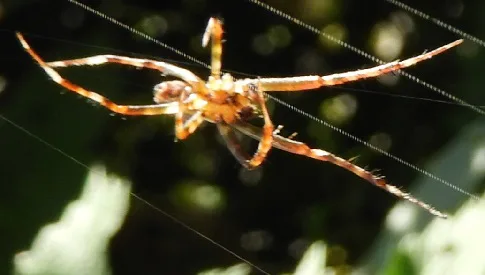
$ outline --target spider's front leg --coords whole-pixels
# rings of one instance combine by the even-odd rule
[[[396,61],[365,69],[322,76],[315,75],[307,76],[288,77],[278,78],[244,79],[240,81],[241,85],[244,86],[253,83],[259,82],[263,92],[282,91],[302,91],[316,89],[325,86],[333,86],[364,79],[377,77],[388,73],[397,71],[415,65],[415,64],[431,58],[448,50],[462,43],[464,40],[457,40],[453,42],[430,51],[423,54],[400,61]]]
[[[24,48],[42,67],[59,68],[74,66],[97,66],[110,63],[113,63],[141,68],[145,68],[159,71],[164,75],[171,75],[181,79],[193,86],[202,95],[207,95],[208,91],[205,87],[205,83],[197,76],[189,70],[176,66],[166,62],[154,60],[129,57],[106,54],[68,60],[64,60],[47,62],[39,62],[40,58],[31,48],[20,33],[16,33],[18,39]],[[72,90],[72,91],[76,92],[78,91]]]
[[[60,85],[69,90],[92,100],[112,111],[124,115],[151,115],[170,114],[174,114],[179,111],[177,102],[165,102],[160,104],[146,105],[120,105],[101,95],[92,91],[86,89],[64,78],[50,66],[33,50],[20,33],[16,34],[22,46],[25,50],[39,65],[51,79]]]

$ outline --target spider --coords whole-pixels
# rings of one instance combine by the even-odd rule
[[[29,45],[20,33],[16,34],[22,46],[53,81],[71,91],[93,100],[113,112],[125,115],[175,115],[175,137],[181,141],[191,135],[204,120],[216,124],[219,132],[225,141],[230,151],[241,165],[249,169],[257,167],[264,161],[269,151],[273,147],[292,153],[335,164],[353,173],[380,188],[398,197],[409,201],[423,208],[435,216],[446,218],[447,215],[387,182],[382,176],[378,176],[344,159],[322,149],[313,149],[304,143],[294,140],[293,136],[285,137],[278,134],[282,126],[274,127],[265,103],[264,92],[279,91],[287,92],[314,89],[324,86],[332,86],[367,78],[371,78],[412,66],[460,44],[464,40],[458,40],[431,51],[405,60],[392,62],[370,68],[322,76],[314,75],[277,78],[235,79],[228,73],[221,74],[222,36],[223,32],[221,20],[214,18],[210,18],[201,42],[205,48],[211,40],[211,74],[206,82],[189,70],[161,61],[113,55],[99,55],[76,59],[46,62],[39,57]],[[87,90],[63,78],[54,68],[89,65],[90,66],[101,65],[108,63],[115,63],[142,68],[157,70],[164,75],[171,75],[181,80],[164,81],[154,86],[154,100],[156,104],[146,105],[120,105],[95,92]],[[242,149],[236,135],[236,130],[259,141],[256,152],[251,156]],[[249,123],[248,119],[258,115],[262,116],[264,123],[262,129]]]

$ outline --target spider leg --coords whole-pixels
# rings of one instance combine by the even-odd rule
[[[325,76],[303,76],[297,77],[275,78],[247,79],[238,81],[247,90],[247,85],[254,83],[259,82],[261,87],[262,91],[297,91],[315,89],[324,86],[330,86],[339,85],[348,82],[356,81],[361,79],[372,78],[391,72],[412,66],[419,62],[429,59],[462,43],[464,40],[457,40],[453,42],[426,53],[400,61],[396,61],[377,66],[371,68],[341,73],[333,74]]]
[[[266,105],[262,90],[260,89],[259,85],[253,85],[249,92],[254,93],[249,96],[254,96],[255,100],[260,107],[264,122],[262,133],[260,137],[258,147],[251,159],[247,160],[247,168],[250,169],[254,168],[258,166],[263,162],[272,146],[273,140],[273,136],[274,126],[269,115]]]
[[[179,111],[175,117],[175,131],[176,137],[179,141],[180,140],[186,139],[189,135],[193,133],[202,122],[204,122],[204,119],[202,111],[198,111],[191,115],[188,119],[184,120],[184,115],[185,113],[180,110]]]
[[[33,51],[20,34],[17,35],[23,47],[40,66],[52,80],[69,90],[70,90],[94,101],[114,112],[125,115],[149,115],[172,114],[178,113],[179,109],[178,102],[170,102],[161,104],[145,105],[119,105],[97,93],[85,89],[65,79],[49,66]]]
[[[394,186],[387,183],[383,177],[377,176],[366,170],[348,161],[326,151],[319,149],[313,149],[303,143],[274,134],[272,146],[279,149],[295,154],[301,155],[318,160],[332,163],[341,167],[349,171],[366,180],[372,184],[400,198],[408,201],[419,206],[434,215],[443,218],[447,218],[447,215],[441,212],[430,205],[418,199]],[[262,139],[264,135],[259,128],[244,122],[237,122],[239,123],[231,125],[243,133],[253,138],[260,140]]]
[[[48,62],[44,62],[45,65],[52,68],[55,67],[84,66],[95,66],[110,63],[115,63],[141,68],[146,68],[160,71],[162,74],[171,75],[180,78],[188,83],[203,95],[209,94],[202,80],[190,71],[165,62],[153,60],[135,58],[113,55],[97,55],[94,56],[76,59]],[[39,57],[32,49],[20,33],[16,33],[17,37],[26,51],[38,62]]]
[[[219,123],[217,127],[220,134],[223,138],[229,150],[239,163],[244,167],[250,169],[253,167],[248,166],[248,160],[251,158],[249,154],[246,153],[240,145],[239,141],[236,136],[233,129],[227,124]]]
[[[196,130],[199,125],[206,119],[203,114],[202,107],[198,108],[194,108],[194,104],[195,106],[199,100],[199,97],[187,86],[183,88],[177,90],[180,94],[178,98],[178,104],[179,108],[177,113],[175,115],[175,132],[177,140],[181,140],[185,139]],[[187,115],[190,115],[187,120],[186,117]]]
[[[202,44],[205,48],[210,40],[212,41],[211,50],[211,76],[216,80],[220,78],[221,68],[222,44],[222,32],[223,34],[222,26],[222,22],[218,19],[211,17],[209,21],[203,36]]]

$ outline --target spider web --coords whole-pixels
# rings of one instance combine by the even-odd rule
[[[63,123],[55,125],[54,124],[49,126],[43,130],[37,130],[44,125],[42,125],[32,128],[31,129],[29,125],[29,130],[34,128],[34,133],[42,137],[51,135],[50,133],[57,135],[61,135],[70,136],[61,130],[69,129],[69,126],[73,124],[78,125],[84,124],[87,120],[91,125],[96,125],[95,128],[99,129],[103,123],[99,121],[100,113],[105,117],[105,112],[101,110],[95,109],[95,113],[90,115],[85,113],[81,109],[86,107],[81,105],[81,108],[72,109],[72,107],[78,99],[73,99],[73,102],[66,103],[66,99],[68,102],[70,96],[61,96],[55,91],[61,91],[52,85],[43,86],[43,88],[35,91],[35,94],[31,93],[32,96],[36,96],[36,100],[41,96],[46,97],[51,101],[52,105],[63,105],[63,107],[56,109],[58,113],[66,114],[70,112],[73,112],[77,114],[83,114],[75,120],[72,119],[72,117],[67,117]],[[151,154],[149,156],[153,162],[161,162],[156,165],[165,168],[159,172],[163,177],[163,181],[168,182],[172,181],[174,176],[172,175],[167,175],[166,171],[170,171],[170,169],[174,167],[168,162],[179,162],[183,160],[192,156],[207,154],[210,154],[210,150],[199,150],[199,145],[197,145],[198,142],[192,140],[186,145],[188,149],[181,148],[182,144],[179,143],[175,145],[170,145],[177,148],[173,149],[169,149],[165,148],[158,150],[156,150]],[[129,120],[131,121],[121,123],[133,125],[136,124],[142,124],[142,126],[137,126],[139,127],[137,132],[141,132],[145,131],[144,135],[141,137],[145,138],[145,135],[152,135],[156,137],[160,137],[160,133],[166,131],[165,137],[162,139],[161,143],[169,141],[171,142],[169,123],[164,122],[163,129],[159,130],[154,130],[154,126],[152,126],[157,124],[152,121],[140,123],[140,121],[136,120]],[[279,166],[281,163],[280,159],[283,159],[284,162],[289,162],[289,159],[294,157],[293,156],[289,156],[283,157],[282,154],[278,154],[275,156],[271,157],[267,164],[270,168],[264,168],[264,174],[271,172],[271,170],[279,170],[280,175],[285,169],[280,167],[288,167],[286,166]],[[331,150],[337,153],[344,152],[340,149],[349,143],[345,143],[338,145],[336,141],[329,141],[330,144],[323,143],[323,140],[312,140],[311,138],[303,137],[305,138],[298,137],[308,142],[313,141],[320,146],[325,149],[333,149]],[[271,178],[276,180],[269,180],[269,182],[265,181],[264,185],[266,185],[267,190],[272,190],[272,192],[282,192],[292,190],[290,186],[281,186],[281,180],[275,176]],[[19,154],[18,158],[20,159],[20,163],[25,163],[24,169],[36,174],[40,175],[49,171],[48,162],[44,161],[45,165],[41,165],[36,169],[30,165],[25,160],[25,155]],[[291,98],[301,104],[303,97],[309,97],[313,99],[316,97],[326,97],[325,93],[328,91],[317,91],[315,92],[310,92],[314,94],[307,93],[300,95],[285,95],[286,97]],[[41,192],[47,188],[50,190],[57,190],[64,187],[55,186],[45,187],[49,184],[41,180],[43,182],[35,182],[39,189],[32,189],[32,187],[29,187],[32,192]],[[354,184],[357,191],[349,190],[350,196],[359,196],[358,192],[366,189],[362,189],[361,184],[357,182],[353,182],[348,184],[346,188],[354,188]],[[308,171],[297,176],[292,177],[293,180],[300,178],[309,181],[312,177],[316,177],[315,170],[309,171],[304,169],[303,171]],[[233,62],[231,57],[227,57],[231,55],[231,46],[229,46],[225,49],[225,53],[223,61],[223,67],[225,63],[225,67],[232,67],[229,62]],[[61,148],[71,148],[65,144],[71,143],[76,144],[76,139],[69,138],[63,141],[57,141],[53,144]],[[78,148],[78,151],[73,151],[70,149],[64,149],[72,155],[80,156],[84,163],[90,162],[90,158],[83,155]],[[227,38],[228,42],[225,44],[230,44],[230,42],[234,36],[243,36],[243,34],[239,32],[226,28],[229,37]],[[168,161],[160,160],[160,156],[171,154],[173,155],[180,154],[180,156],[174,160]],[[261,62],[256,61],[250,62],[254,66],[248,66],[248,71],[257,72],[258,67],[261,67]],[[197,140],[197,136],[205,136],[205,140],[209,139],[213,137],[213,133],[209,130],[204,133],[195,133],[197,134],[193,137]],[[391,173],[392,169],[387,169],[382,165],[376,164],[378,165],[372,165],[372,167],[383,167],[382,172],[383,174],[392,176]],[[330,185],[338,184],[339,183],[325,182],[324,183],[320,175],[320,180],[311,183],[311,185],[321,184]],[[315,191],[317,197],[318,195],[321,199],[321,201],[329,203],[328,193],[326,196]],[[283,114],[278,116],[278,122],[285,124],[292,122],[287,119],[280,119],[280,117],[288,115],[283,112]],[[229,170],[225,173],[234,173],[238,169],[235,161],[233,166],[229,165]],[[335,192],[330,196],[335,197],[333,201],[329,202],[335,202],[335,200],[341,199],[342,192]],[[120,169],[125,168],[124,164],[115,163],[113,169],[116,170]],[[43,163],[42,157],[36,158],[38,157],[34,156],[34,163]],[[362,120],[366,120],[366,124],[377,124],[371,120],[367,119],[360,119],[359,122],[362,122]],[[228,240],[229,243],[234,244],[230,247],[237,247],[238,240],[234,241]],[[308,164],[308,162],[298,158],[297,160],[291,163],[293,164],[301,162]],[[43,108],[38,107],[38,110],[33,114],[41,114],[44,112]],[[105,140],[110,141],[110,142],[101,142],[101,144],[105,146],[113,141],[110,137]],[[127,153],[124,153],[117,157],[123,157],[132,158],[132,156]],[[46,81],[45,80],[44,76],[39,73],[39,71],[35,71],[39,79],[43,77],[42,81]],[[330,170],[334,169],[329,166],[325,166],[325,173],[329,173],[329,169]],[[356,150],[355,148],[349,152],[350,156],[356,152],[360,152],[360,150]],[[317,189],[318,191],[323,193],[333,189]],[[68,53],[58,53],[58,57],[65,57]],[[372,188],[369,188],[370,194],[374,192],[378,193],[380,192]],[[370,65],[364,62],[364,63],[350,62],[354,64],[353,66],[360,66],[357,64],[363,64]],[[234,190],[237,191],[244,191],[244,189],[240,187],[235,187]],[[84,136],[78,136],[79,139],[81,139],[89,137],[89,133]],[[360,159],[360,163],[366,163],[365,157],[366,159],[369,156],[364,156],[364,160]],[[81,173],[80,171],[76,171],[77,175],[73,174],[74,177],[79,177]],[[114,128],[121,122],[110,122],[116,126],[110,126]],[[15,106],[21,106],[23,102],[16,102]],[[279,68],[274,69],[274,73],[280,73]],[[238,184],[233,182],[228,182],[231,180],[227,180],[227,185],[232,184]],[[399,179],[399,183],[405,184],[405,180]],[[142,193],[145,195],[146,194],[143,190],[143,188],[148,189],[150,188],[146,187],[142,187]],[[343,177],[347,180],[349,178],[341,175],[336,179]],[[331,136],[328,132],[323,132],[324,135]],[[282,220],[279,226],[284,226],[285,224]],[[395,178],[400,178],[399,173],[397,176],[393,176],[393,180]],[[28,153],[28,148],[24,148],[25,151],[24,154]],[[290,130],[294,130],[294,127],[286,127]],[[147,145],[139,145],[139,143],[134,143],[137,145],[143,147]],[[75,52],[73,53],[77,56],[81,53]],[[280,108],[276,107],[276,112],[278,112]],[[10,155],[8,160],[12,160],[12,156]],[[230,158],[229,154],[227,154],[228,161]],[[292,57],[287,57],[286,59],[290,60]],[[312,197],[311,200],[316,201],[314,197]],[[305,133],[301,133],[299,134],[305,136]],[[120,88],[118,84],[115,88]],[[417,89],[414,85],[412,89]],[[29,88],[33,90],[34,86]],[[24,112],[27,110],[18,110]],[[124,143],[125,146],[130,143]],[[36,178],[41,178],[40,176],[36,176]],[[333,139],[337,139],[337,137],[333,137]],[[115,147],[118,145],[110,145]],[[157,184],[161,184],[157,180]],[[224,60],[229,61],[224,63]],[[51,90],[54,89],[54,94]],[[53,140],[51,139],[47,139],[48,141]],[[154,144],[154,141],[149,144]],[[369,192],[366,192],[366,197]],[[388,195],[385,195],[379,198],[381,198]],[[44,51],[39,50],[40,53]],[[424,46],[428,48],[428,45]],[[206,128],[212,128],[211,126]],[[316,165],[322,165],[317,163]],[[309,176],[308,173],[312,173]],[[393,200],[391,197],[389,200]],[[184,48],[182,47],[176,47],[179,48]],[[23,103],[26,104],[25,100]],[[54,54],[54,59],[56,56]],[[452,128],[455,130],[457,128]],[[203,54],[206,56],[206,53]],[[101,89],[104,87],[100,87]],[[167,119],[168,121],[171,119]],[[362,136],[366,136],[365,134]],[[18,141],[22,139],[18,139]],[[299,104],[296,105],[300,106]]]

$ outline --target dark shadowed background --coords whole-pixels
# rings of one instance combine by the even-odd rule
[[[209,70],[164,48],[149,42],[66,1],[3,1],[0,13],[0,75],[1,79],[0,112],[19,125],[85,164],[104,163],[113,172],[131,180],[135,193],[273,274],[291,270],[307,243],[322,239],[330,245],[329,265],[342,266],[355,264],[372,243],[387,213],[397,199],[339,167],[274,150],[260,169],[248,172],[239,165],[222,143],[214,126],[207,124],[186,140],[174,142],[173,118],[168,116],[126,118],[109,112],[53,83],[21,48],[13,33],[20,30],[39,55],[47,60],[67,59],[107,53],[164,60],[191,70],[205,79]],[[209,64],[210,52],[199,45],[208,17],[217,16],[225,20],[223,67],[236,77],[281,76],[334,73],[374,66],[370,60],[338,46],[245,0],[114,1],[82,1],[92,7]],[[327,88],[299,93],[273,93],[278,97],[307,112],[327,121],[416,165],[422,166],[468,123],[482,116],[462,106],[396,97],[396,95],[444,99],[428,89],[402,77],[389,82],[370,80],[349,84],[341,88]],[[87,173],[86,169],[8,124],[0,120],[0,193],[2,274],[7,271],[14,253],[27,249],[40,226],[57,218],[64,205],[78,194]],[[392,59],[410,57],[460,38],[381,0],[363,1],[342,0],[306,1],[266,1],[272,5],[318,28],[343,37],[347,43],[376,55],[384,53],[375,50],[378,42],[389,41],[383,48],[391,51],[400,44],[392,39],[403,39],[402,47]],[[238,260],[133,198],[131,211],[123,228],[112,243],[112,264],[115,274],[193,274],[206,268],[236,264]],[[274,124],[284,124],[287,134],[298,131],[297,139],[347,158],[359,156],[358,165],[377,169],[397,186],[408,188],[419,173],[269,100]],[[469,42],[407,71],[472,104],[485,103],[484,83],[485,51]],[[112,65],[95,68],[84,67],[61,70],[63,75],[122,104],[151,104],[151,87],[165,79],[156,72]],[[479,1],[413,1],[406,3],[483,38],[483,4]],[[246,138],[242,140],[252,151],[256,144]],[[436,197],[446,187],[436,182]]]

